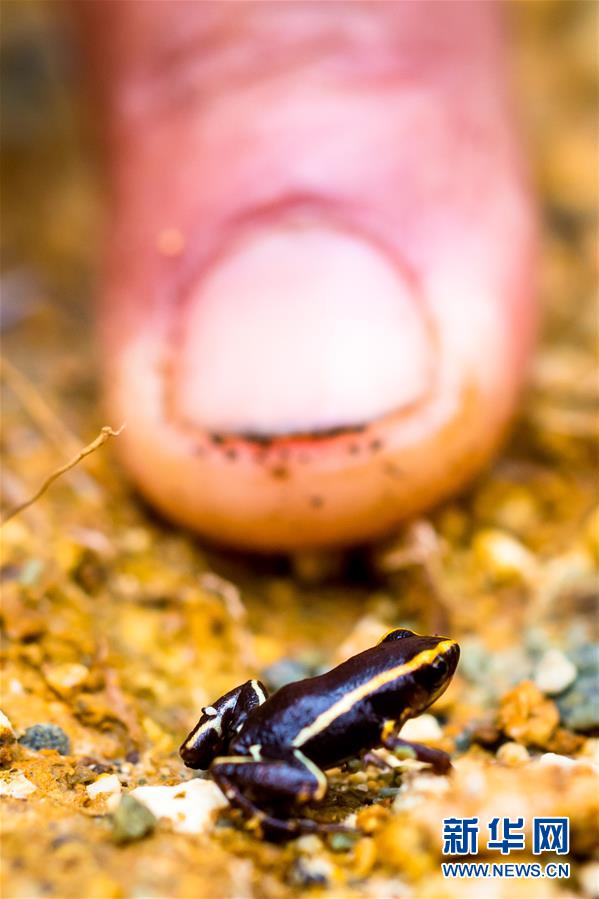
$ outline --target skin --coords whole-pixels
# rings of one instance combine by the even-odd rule
[[[102,117],[110,186],[110,212],[104,282],[98,310],[109,420],[128,424],[117,444],[123,461],[140,490],[168,517],[224,544],[261,551],[342,546],[374,539],[464,486],[496,452],[516,405],[535,331],[534,275],[535,239],[534,215],[506,85],[504,36],[500,12],[493,3],[281,3],[87,2],[73,9]],[[318,314],[298,339],[294,314],[336,257],[330,331],[316,366],[305,343],[320,329]],[[393,378],[374,379],[382,355],[376,347],[364,358],[347,350],[352,313],[362,324],[366,345],[397,333]],[[276,234],[269,262],[277,286],[270,306],[246,249],[265,245]],[[383,267],[397,277],[397,325],[382,321]],[[250,294],[248,318],[259,322],[256,353],[243,338],[242,304]],[[322,387],[336,363],[336,391],[322,407]],[[353,274],[360,252],[347,249],[352,241],[365,249],[364,273]],[[384,314],[393,316],[393,287]],[[228,334],[237,350],[226,356]],[[299,251],[306,234],[306,265]]]

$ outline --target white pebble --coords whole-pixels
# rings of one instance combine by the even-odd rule
[[[14,730],[10,721],[6,715],[0,710],[0,733],[9,733],[14,736]]]
[[[543,693],[550,696],[557,695],[566,690],[574,681],[577,675],[577,670],[574,664],[560,651],[556,649],[549,649],[540,660],[535,673],[535,683]]]
[[[318,836],[314,834],[305,834],[295,840],[294,845],[298,852],[309,855],[314,855],[322,851],[323,847],[322,842]]]
[[[36,790],[36,786],[26,777],[20,772],[9,774],[8,777],[0,779],[0,795],[18,799],[24,799],[30,794]]]
[[[437,742],[442,736],[442,732],[439,724],[437,720],[433,715],[427,714],[423,714],[416,718],[410,719],[403,725],[400,735],[402,739],[413,742]]]
[[[578,876],[583,894],[594,899],[599,893],[599,862],[593,861],[579,867]]]
[[[474,543],[475,554],[482,566],[492,579],[501,582],[515,580],[530,582],[535,580],[538,573],[538,564],[535,557],[520,541],[503,531],[489,528],[479,532],[476,537]]]
[[[564,755],[555,753],[543,753],[538,760],[538,764],[543,765],[551,765],[568,769],[584,767],[592,769],[599,770],[599,765],[595,764],[591,759],[582,757],[574,759]]]
[[[89,798],[93,799],[99,796],[107,797],[115,795],[120,796],[122,788],[119,778],[114,774],[106,774],[101,776],[95,781],[85,787]]]
[[[545,765],[552,765],[557,767],[568,768],[574,767],[576,765],[576,761],[570,757],[555,753],[548,752],[541,755],[538,760],[538,764]]]
[[[131,791],[131,795],[149,808],[156,818],[165,818],[172,821],[174,829],[181,833],[198,833],[205,832],[211,824],[213,812],[228,805],[226,798],[214,782],[208,780],[195,779],[170,786],[140,786]]]
[[[412,809],[426,802],[434,800],[448,792],[450,786],[449,777],[414,771],[409,777],[404,780],[400,789],[393,802],[393,810],[397,812]]]
[[[292,881],[298,886],[306,886],[304,885],[311,882],[318,883],[320,880],[324,885],[332,879],[333,871],[333,865],[326,857],[316,857],[300,856],[295,874],[292,874]]]

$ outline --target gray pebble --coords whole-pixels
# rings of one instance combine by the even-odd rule
[[[32,750],[37,751],[44,749],[53,749],[62,755],[68,755],[70,752],[70,742],[69,738],[62,728],[57,725],[49,723],[37,724],[27,728],[24,733],[19,739],[20,744]]]
[[[125,794],[121,799],[111,818],[112,828],[112,838],[116,843],[121,844],[139,840],[153,832],[157,819],[147,807],[132,796]]]
[[[557,699],[557,703],[563,723],[572,730],[582,732],[589,732],[599,728],[599,678],[594,674],[586,674],[577,678],[574,685],[564,694]]]

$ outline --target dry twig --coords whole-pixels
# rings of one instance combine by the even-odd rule
[[[3,518],[2,524],[4,524],[29,507],[39,499],[58,478],[73,468],[84,458],[98,449],[111,437],[116,437],[120,435],[125,425],[123,424],[117,431],[108,426],[102,427],[100,432],[96,438],[90,443],[77,452],[75,457],[49,475],[34,495],[10,510]]]

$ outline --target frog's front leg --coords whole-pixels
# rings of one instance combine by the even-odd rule
[[[374,750],[367,750],[362,757],[362,763],[366,766],[372,765],[382,771],[393,771],[394,769],[392,765],[383,758]]]
[[[430,765],[435,774],[443,775],[448,773],[452,767],[450,757],[447,753],[441,750],[404,740],[398,736],[395,723],[389,722],[383,728],[381,736],[381,744],[387,749],[391,751],[404,748],[409,750],[411,756],[417,760]]]
[[[270,759],[262,756],[260,746],[254,746],[252,758],[245,756],[218,757],[210,767],[210,774],[232,804],[241,809],[249,819],[269,835],[289,837],[304,833],[345,830],[342,825],[323,825],[311,820],[294,818],[286,819],[276,817],[263,810],[262,803],[289,806],[323,800],[327,789],[327,781],[323,772],[298,750],[282,759]]]

